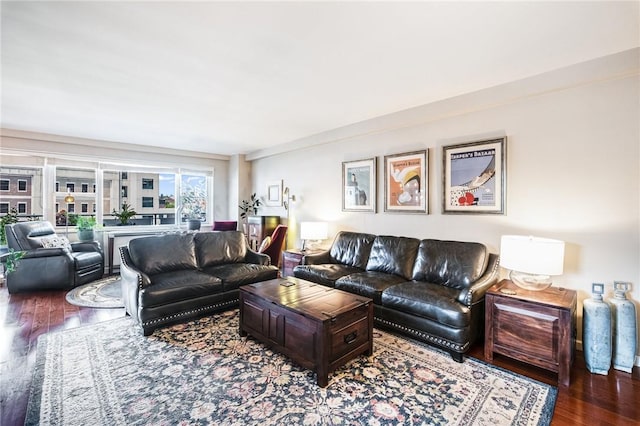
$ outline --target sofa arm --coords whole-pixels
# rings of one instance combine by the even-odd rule
[[[457,298],[459,302],[469,307],[483,299],[487,290],[497,282],[498,276],[499,256],[496,254],[490,254],[487,268],[482,276],[468,288],[461,291]]]
[[[246,262],[261,265],[265,265],[269,266],[271,264],[271,260],[269,256],[265,254],[259,253],[247,248],[247,252],[245,258]]]
[[[95,241],[91,242],[75,242],[71,243],[72,249],[75,252],[102,252],[101,246],[99,242]]]
[[[123,286],[142,288],[150,285],[151,281],[149,276],[134,266],[127,247],[120,247],[121,262],[120,269],[120,274]]]
[[[335,263],[331,257],[330,250],[326,250],[318,253],[305,255],[303,257],[300,264],[303,265],[315,265],[322,264]]]

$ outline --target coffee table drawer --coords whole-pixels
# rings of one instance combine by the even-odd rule
[[[368,342],[370,338],[369,333],[369,321],[367,316],[364,316],[356,321],[340,328],[332,328],[330,332],[331,334],[330,338],[331,344],[330,360],[334,361],[355,349]]]

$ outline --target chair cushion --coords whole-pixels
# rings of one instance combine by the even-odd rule
[[[278,273],[278,269],[273,266],[253,264],[251,263],[237,263],[233,264],[219,265],[204,269],[203,272],[219,278],[223,284],[223,291],[236,290],[239,286],[277,278]]]
[[[355,267],[363,270],[366,268],[371,248],[375,239],[375,235],[362,233],[346,232],[340,232],[336,237],[331,247],[330,252],[332,258],[337,263]]]
[[[245,262],[247,250],[245,237],[243,233],[239,231],[226,231],[224,232],[200,232],[195,235],[195,243],[198,265],[201,269],[216,265]]]
[[[49,236],[41,237],[40,241],[43,248],[64,248],[70,251],[72,250],[72,246],[67,238],[63,236],[51,235],[53,236]]]
[[[467,288],[484,274],[488,264],[489,252],[483,244],[470,242],[448,241],[426,239],[421,241],[413,271],[412,280],[429,282],[459,289]]]
[[[362,272],[362,270],[356,267],[339,264],[320,264],[318,265],[299,265],[295,267],[293,272],[295,277],[322,284],[326,286],[334,287],[336,280],[342,277],[353,273]]]
[[[263,253],[266,248],[270,245],[272,240],[270,236],[266,236],[262,242],[258,250],[259,253]]]
[[[162,273],[150,276],[151,281],[151,285],[147,286],[140,290],[140,306],[145,307],[156,306],[188,300],[195,299],[208,295],[219,293],[222,289],[222,282],[219,278],[194,270],[182,270]]]
[[[469,308],[456,300],[459,290],[432,283],[411,281],[398,284],[388,288],[382,293],[381,304],[386,307],[428,319],[451,327],[460,328],[467,327],[471,320],[471,312]]]
[[[389,274],[383,272],[371,271],[367,271],[348,275],[338,279],[335,283],[335,288],[352,293],[361,295],[373,299],[375,304],[381,304],[381,296],[384,290],[396,284],[406,281],[406,279],[397,275]]]
[[[195,249],[195,245],[193,239],[193,234],[164,234],[166,235],[150,236],[132,239],[128,244],[128,250],[134,265],[144,273],[151,276],[167,272],[193,269],[197,268]]]
[[[377,236],[371,249],[366,269],[368,271],[375,271],[398,275],[405,278],[403,280],[410,280],[412,275],[413,267],[420,242],[420,240],[413,238],[389,236]]]

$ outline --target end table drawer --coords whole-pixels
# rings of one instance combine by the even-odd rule
[[[514,301],[505,304],[496,301],[493,308],[495,321],[501,325],[494,329],[494,345],[498,351],[505,349],[511,352],[517,352],[534,359],[550,362],[554,364],[558,363],[559,344],[558,340],[559,332],[560,310],[548,307],[537,306],[533,310],[531,305]]]

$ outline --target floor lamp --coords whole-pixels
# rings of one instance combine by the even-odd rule
[[[69,192],[66,197],[65,195],[64,201],[67,205],[65,211],[65,233],[68,240],[68,236],[69,216],[69,204],[74,203],[75,199]]]

